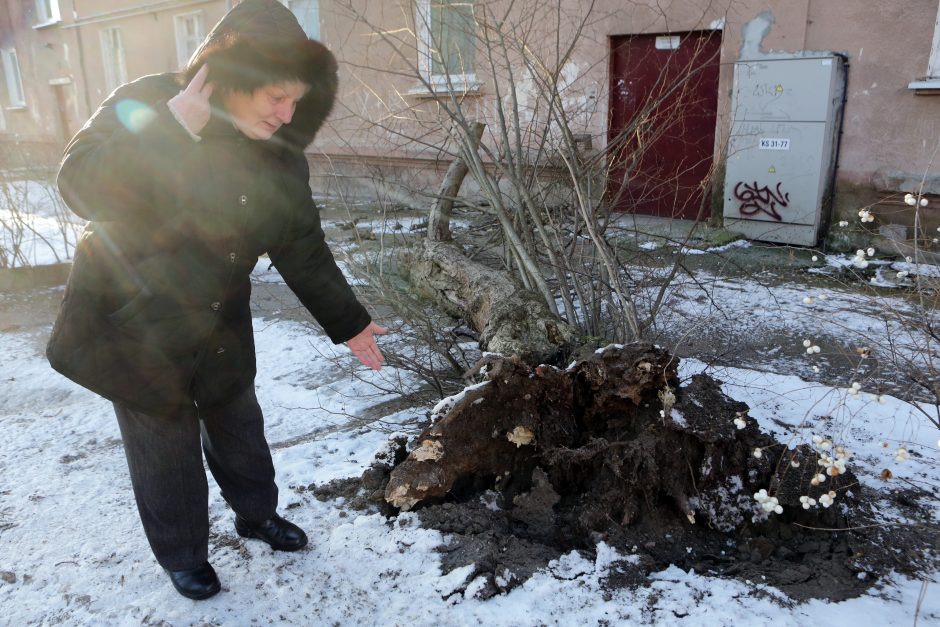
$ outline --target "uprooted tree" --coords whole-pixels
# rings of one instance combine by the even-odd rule
[[[607,347],[564,368],[547,365],[531,366],[516,359],[491,355],[478,366],[485,380],[442,402],[433,410],[432,423],[410,443],[399,437],[354,485],[351,503],[376,506],[386,511],[415,510],[423,522],[449,535],[442,557],[447,570],[474,564],[470,578],[479,582],[473,588],[481,598],[509,590],[554,558],[572,550],[592,551],[600,542],[615,548],[624,558],[611,573],[611,585],[641,585],[646,575],[674,564],[686,570],[758,580],[781,589],[795,600],[821,596],[841,600],[858,594],[891,570],[914,574],[932,566],[939,538],[917,525],[895,527],[879,523],[878,500],[846,466],[852,453],[825,437],[814,443],[783,443],[761,431],[746,405],[724,395],[719,382],[703,373],[680,385],[677,361],[662,349],[635,344]],[[310,486],[328,496],[331,488]]]
[[[396,510],[416,509],[435,525],[466,537],[485,555],[451,552],[474,563],[489,576],[488,594],[511,587],[503,570],[519,576],[526,568],[512,562],[513,542],[490,537],[499,528],[523,545],[550,545],[560,550],[591,547],[601,540],[644,555],[646,571],[672,563],[728,574],[772,574],[774,560],[800,561],[801,594],[812,596],[811,585],[830,575],[846,585],[840,595],[862,586],[857,575],[877,570],[872,564],[881,535],[836,533],[866,520],[855,499],[862,490],[845,464],[850,453],[822,439],[819,446],[789,446],[761,433],[746,406],[723,395],[719,383],[704,374],[680,385],[677,359],[646,342],[682,262],[646,273],[621,245],[612,212],[623,192],[604,183],[615,168],[628,180],[650,142],[682,114],[684,89],[696,81],[695,65],[683,76],[666,80],[622,132],[586,150],[584,117],[596,106],[568,72],[579,42],[598,19],[593,2],[576,8],[556,0],[432,4],[431,13],[415,12],[413,31],[377,28],[350,1],[345,9],[383,44],[399,70],[424,86],[422,105],[382,104],[390,114],[369,126],[406,143],[423,145],[451,161],[451,167],[431,201],[428,236],[413,246],[403,262],[413,291],[423,293],[476,330],[483,350],[502,355],[487,356],[474,371],[485,380],[437,406],[430,426],[364,475],[362,483],[373,503]],[[471,259],[462,243],[454,241],[447,223],[456,202],[476,207],[493,217],[496,231]],[[471,55],[486,71],[494,96],[484,108],[449,77],[463,76]],[[588,336],[622,343],[564,366]],[[435,20],[472,34],[459,45],[440,40]],[[459,196],[463,176],[469,176],[483,201]],[[446,84],[432,83],[427,68],[442,65]],[[562,20],[572,27],[568,41],[544,35],[561,31]],[[482,521],[474,534],[458,518]],[[455,517],[441,509],[456,502],[463,508]],[[431,33],[432,46],[423,49],[419,32]]]
[[[576,517],[581,533],[605,532],[611,522],[628,526],[644,516],[662,517],[661,506],[686,522],[731,531],[745,522],[744,514],[755,510],[745,489],[757,493],[762,485],[776,495],[767,499],[766,514],[780,506],[802,506],[801,495],[826,502],[858,484],[850,473],[836,470],[828,483],[819,481],[815,452],[804,445],[792,451],[760,432],[747,414],[747,407],[724,396],[714,379],[702,375],[680,389],[674,359],[663,350],[633,345],[605,349],[565,370],[544,365],[532,368],[512,359],[494,358],[484,365],[487,382],[469,389],[438,408],[437,421],[418,438],[420,443],[391,474],[384,498],[397,508],[410,509],[420,503],[443,499],[454,489],[473,481],[482,487],[501,482],[503,495],[512,500],[533,486],[533,470],[539,467],[554,490],[570,499],[564,506]]]

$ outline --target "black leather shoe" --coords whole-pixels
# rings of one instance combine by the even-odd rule
[[[273,549],[283,551],[296,551],[306,546],[308,539],[304,531],[294,524],[287,521],[276,514],[266,521],[259,523],[251,523],[236,514],[235,519],[235,529],[241,537],[261,539],[270,545]]]
[[[210,564],[207,562],[202,565],[189,569],[171,571],[166,570],[173,585],[178,592],[185,597],[196,600],[200,600],[208,598],[219,592],[221,588],[220,583],[214,570]]]

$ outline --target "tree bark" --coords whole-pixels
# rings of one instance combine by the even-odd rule
[[[468,166],[463,158],[457,157],[451,164],[443,180],[436,199],[429,214],[428,229],[428,238],[433,241],[451,241],[450,222],[454,201],[469,170]],[[473,122],[467,138],[471,143],[470,150],[475,152],[478,147],[486,124],[478,122]]]
[[[469,259],[457,245],[447,242],[424,240],[416,245],[408,260],[410,280],[415,289],[434,300],[453,316],[465,318],[480,335],[482,350],[508,356],[515,355],[525,362],[537,364],[571,348],[578,337],[576,330],[550,311],[541,297],[534,292],[522,289],[505,274]]]

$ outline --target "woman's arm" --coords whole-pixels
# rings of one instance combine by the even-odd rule
[[[291,222],[287,227],[280,243],[269,251],[269,256],[287,284],[320,324],[334,343],[343,343],[357,336],[371,324],[371,317],[356,297],[336,263],[324,237],[317,208],[310,194],[308,165],[304,156],[300,154],[295,156],[290,165],[292,177],[297,189],[292,191],[296,201]]]
[[[153,210],[153,190],[179,185],[184,169],[181,164],[184,157],[196,144],[167,107],[167,100],[179,91],[170,75],[146,77],[121,87],[110,96],[67,146],[58,176],[59,190],[71,210],[83,218],[94,221],[140,220]]]

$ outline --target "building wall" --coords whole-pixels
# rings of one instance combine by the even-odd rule
[[[101,31],[111,28],[119,28],[125,50],[127,77],[131,80],[147,74],[179,70],[176,43],[174,16],[198,12],[202,16],[205,34],[221,18],[225,11],[226,3],[222,0],[180,0],[171,3],[163,2],[140,3],[136,2],[105,0],[83,0],[80,5],[81,9],[77,18],[63,28],[82,38],[85,48],[85,73],[92,110],[108,96],[101,39]],[[137,9],[142,4],[160,9],[147,8]]]
[[[34,0],[2,0],[0,11],[0,47],[16,47],[26,99],[26,107],[3,110],[0,126],[0,167],[20,163],[55,165],[64,145],[108,95],[100,34],[103,29],[115,27],[120,28],[125,51],[127,76],[130,81],[142,75],[177,70],[177,60],[174,15],[196,11],[202,14],[206,33],[224,13],[231,0],[172,0],[146,3],[133,0],[59,0],[61,21],[38,29]]]
[[[606,144],[609,91],[608,61],[610,36],[721,29],[723,38],[715,155],[719,160],[728,134],[732,65],[736,60],[770,54],[832,51],[845,54],[850,62],[848,99],[838,176],[842,213],[856,205],[882,200],[894,190],[906,191],[926,172],[934,172],[940,99],[915,94],[907,83],[925,76],[938,10],[938,0],[912,0],[902,3],[859,3],[854,0],[722,0],[703,4],[693,0],[596,1],[591,17],[582,23],[586,2],[562,0],[559,14],[544,9],[552,0],[516,0],[510,14],[521,26],[512,36],[525,40],[531,54],[548,54],[555,45],[578,41],[562,71],[566,81],[565,106],[576,110],[572,131],[586,138],[595,149]],[[318,187],[358,195],[380,195],[398,202],[422,202],[422,192],[433,189],[454,153],[446,131],[452,123],[437,102],[423,93],[417,75],[416,27],[413,0],[320,0],[321,37],[340,59],[341,94],[332,118],[309,151]],[[27,102],[26,108],[2,111],[0,143],[29,153],[25,146],[45,146],[54,155],[107,95],[100,39],[101,29],[117,26],[122,30],[128,78],[177,69],[173,15],[200,10],[207,31],[236,0],[60,0],[62,19],[58,24],[36,29],[33,0],[2,0],[0,7],[0,45],[17,47]],[[481,88],[461,97],[470,116],[490,124],[483,144],[496,148],[495,86],[507,84],[505,71],[492,72],[482,51],[475,58]],[[517,71],[518,98],[523,115],[536,101],[535,86]],[[508,9],[509,0],[477,0],[478,13],[485,4],[488,20]],[[932,184],[940,192],[939,175]],[[512,61],[521,70],[522,59]]]
[[[871,183],[871,175],[880,168],[891,167],[922,174],[929,166],[940,136],[940,99],[915,93],[907,84],[925,75],[938,9],[936,0],[917,0],[899,3],[826,3],[818,0],[812,3],[807,30],[807,47],[811,49],[829,49],[844,52],[851,63],[840,173],[845,181],[861,184]]]
[[[940,98],[916,94],[907,84],[925,76],[938,10],[937,0],[914,0],[902,3],[859,3],[852,0],[739,0],[711,3],[677,0],[671,2],[600,0],[595,4],[593,18],[585,24],[566,70],[571,76],[567,99],[582,104],[575,131],[591,136],[594,147],[604,145],[607,130],[609,37],[616,35],[656,34],[721,28],[723,40],[716,156],[719,160],[731,125],[728,120],[734,61],[782,53],[838,52],[850,61],[848,98],[838,174],[839,212],[847,215],[859,206],[885,199],[894,191],[910,191],[912,182],[929,170],[937,171],[936,159]],[[341,10],[336,2],[324,0],[322,34],[343,62],[341,107],[311,151],[320,169],[331,173],[338,166],[327,156],[356,154],[379,170],[382,163],[395,167],[386,157],[406,157],[410,172],[424,160],[432,175],[449,156],[445,133],[432,127],[449,123],[434,102],[409,93],[417,86],[414,74],[415,43],[411,2],[403,1],[376,3],[354,0]],[[484,83],[478,95],[468,95],[463,103],[471,113],[494,125],[494,82],[478,55],[478,76]],[[531,49],[551,47],[557,42],[551,27],[556,18],[550,13],[528,24]],[[570,42],[586,2],[562,2],[562,25],[557,40]],[[516,3],[520,15],[532,10],[539,0]],[[504,2],[488,1],[487,6],[497,13]],[[422,137],[422,142],[403,141],[408,135]],[[525,81],[520,82],[521,97],[527,97]],[[483,140],[496,141],[489,133]]]
[[[34,3],[15,0],[7,0],[0,10],[0,47],[16,49],[26,106],[9,108],[5,102],[0,110],[0,162],[20,167],[47,162],[62,143],[77,115],[74,87],[69,66],[69,57],[74,51],[66,41],[60,41],[56,27],[34,28],[39,21],[34,12]]]

